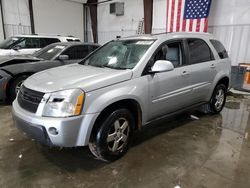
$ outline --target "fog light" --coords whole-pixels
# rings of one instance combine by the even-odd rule
[[[53,135],[58,135],[58,130],[56,128],[52,127],[49,128],[49,133]]]

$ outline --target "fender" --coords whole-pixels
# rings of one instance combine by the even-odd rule
[[[142,123],[143,125],[146,121],[148,116],[148,103],[149,91],[147,83],[148,83],[146,75],[142,77],[136,79],[130,80],[117,84],[94,91],[87,93],[86,94],[86,98],[83,110],[83,114],[86,114],[101,113],[105,108],[114,103],[122,100],[129,99],[135,100],[140,106],[142,114]]]

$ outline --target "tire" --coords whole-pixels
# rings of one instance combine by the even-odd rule
[[[117,109],[103,119],[97,127],[99,127],[92,133],[89,145],[89,148],[92,153],[97,159],[102,160],[107,162],[111,162],[116,160],[122,157],[129,149],[133,132],[133,128],[135,127],[134,119],[130,111],[126,109]]]
[[[225,85],[223,84],[218,84],[215,88],[212,95],[211,99],[210,99],[209,103],[208,103],[202,107],[202,111],[206,113],[217,114],[221,112],[222,111],[226,101],[226,92],[227,90]]]
[[[18,90],[19,92],[20,87],[24,81],[25,80],[29,77],[27,75],[23,75],[21,76],[20,76],[16,78],[11,82],[9,90],[9,97],[11,101],[14,101],[16,97]]]

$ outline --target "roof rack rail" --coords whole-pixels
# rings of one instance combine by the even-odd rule
[[[172,32],[161,32],[159,33],[154,33],[150,35],[155,35],[168,34]]]

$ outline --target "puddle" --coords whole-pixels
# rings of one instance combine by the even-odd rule
[[[240,102],[234,102],[228,101],[225,105],[226,108],[233,109],[240,109]]]

